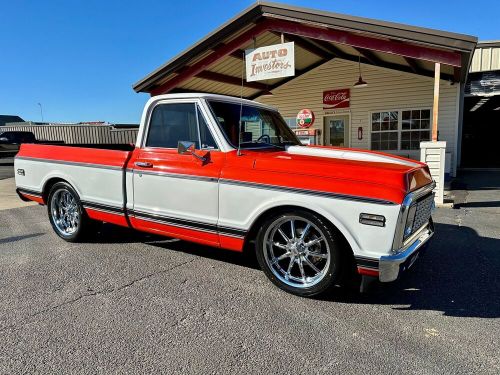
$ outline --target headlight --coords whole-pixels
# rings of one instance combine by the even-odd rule
[[[414,221],[415,219],[417,205],[412,205],[409,210],[407,219],[404,231],[404,239],[405,239],[412,234],[413,230]]]

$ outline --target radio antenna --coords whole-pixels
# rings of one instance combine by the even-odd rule
[[[243,56],[242,63],[241,76],[241,80],[240,101],[240,106],[239,123],[238,136],[238,143],[237,156],[241,156],[241,147],[242,127],[242,123],[243,95],[244,81],[245,59],[245,52],[242,52]]]

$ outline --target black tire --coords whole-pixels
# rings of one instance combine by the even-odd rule
[[[49,220],[56,234],[67,242],[81,242],[93,236],[97,231],[101,222],[90,219],[85,211],[78,195],[71,185],[66,182],[58,182],[52,186],[48,195],[47,205]],[[61,224],[64,220],[59,220],[60,213],[56,208],[58,205],[55,199],[59,199],[61,195],[67,196],[74,200],[74,203],[72,212],[78,215],[78,225],[74,225],[74,230],[64,232],[61,227],[65,225]]]
[[[343,265],[342,247],[344,242],[339,233],[323,218],[308,211],[298,209],[281,213],[268,218],[259,229],[256,240],[256,256],[262,270],[271,281],[280,288],[290,293],[305,297],[316,296],[331,290],[340,279]],[[298,222],[290,225],[301,236],[306,231],[306,237],[294,247],[293,240],[287,242],[276,227],[280,225],[288,225],[289,220]],[[317,240],[320,236],[325,237],[316,246],[315,252],[311,251],[309,247],[304,250],[305,245],[310,244]],[[274,242],[275,237],[270,237],[277,234],[288,244],[286,249],[282,248],[283,244]],[[312,263],[320,272],[315,276],[308,277],[308,269],[311,274],[317,273],[307,265]],[[284,252],[280,256],[274,257],[272,261],[270,254],[274,255],[274,248],[279,245],[278,251]],[[302,277],[303,285],[299,286],[300,282],[289,279]],[[292,254],[276,263],[272,262],[287,254]],[[284,234],[292,238],[292,230]],[[329,257],[321,258],[315,258],[314,254]],[[312,229],[304,230],[308,223]],[[297,273],[295,268],[299,268],[299,275],[293,276]],[[307,237],[316,234],[312,239]],[[303,226],[301,233],[299,225]],[[309,259],[308,264],[304,258]],[[319,263],[313,263],[315,259]],[[311,283],[305,282],[310,279]],[[296,259],[292,253],[297,255]],[[283,227],[282,231],[287,230]],[[300,250],[296,250],[300,246]]]

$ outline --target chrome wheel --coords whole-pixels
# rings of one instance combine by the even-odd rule
[[[56,230],[63,236],[70,236],[76,232],[80,224],[80,212],[77,200],[71,192],[65,189],[58,189],[52,196],[50,204],[51,216]]]
[[[287,215],[278,218],[268,226],[263,238],[265,262],[275,277],[285,284],[297,288],[309,288],[321,282],[325,277],[330,266],[331,258],[330,248],[325,235],[321,229],[308,219],[298,216]]]

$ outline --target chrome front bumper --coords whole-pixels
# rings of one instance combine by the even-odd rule
[[[410,268],[419,256],[424,245],[434,235],[434,226],[431,218],[431,220],[426,225],[417,231],[407,240],[402,248],[393,252],[393,254],[381,257],[379,261],[379,280],[382,282],[390,282],[395,280],[399,277],[400,273]]]

